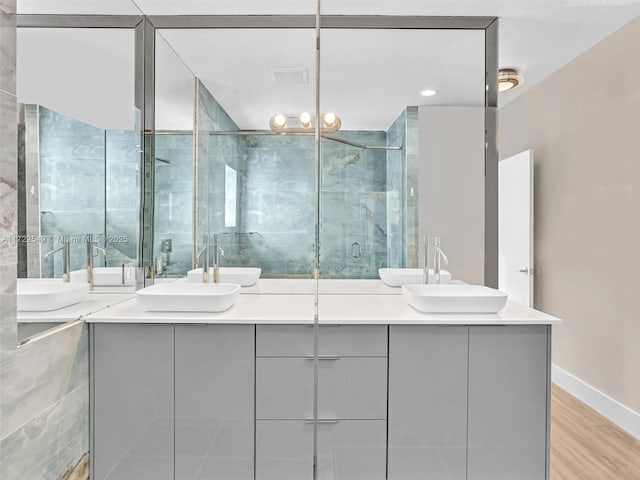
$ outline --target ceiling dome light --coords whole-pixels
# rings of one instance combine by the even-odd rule
[[[299,118],[301,123],[304,127],[308,127],[310,125],[311,121],[311,114],[307,112],[302,112],[304,113],[301,113]]]
[[[273,123],[278,127],[283,127],[287,124],[287,119],[285,115],[281,114],[276,114],[273,118]]]
[[[433,96],[437,94],[437,90],[431,89],[426,89],[422,91],[421,90],[420,94],[425,97],[428,97]]]
[[[336,123],[336,119],[337,119],[335,114],[331,112],[329,112],[324,115],[324,121],[325,125],[330,127],[332,126]]]
[[[501,68],[498,73],[498,91],[501,92],[512,90],[523,84],[524,78],[520,75],[518,70],[514,68]]]

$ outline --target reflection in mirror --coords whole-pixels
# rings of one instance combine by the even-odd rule
[[[155,111],[156,115],[155,150],[155,196],[153,231],[154,264],[156,277],[169,277],[184,276],[192,267],[193,246],[194,178],[194,146],[193,142],[195,77],[161,34],[156,32]]]
[[[137,249],[139,230],[139,186],[140,142],[137,123],[138,115],[133,108],[134,74],[134,38],[131,30],[87,29],[37,29],[18,29],[17,95],[19,103],[18,223],[18,336],[21,341],[54,325],[73,320],[128,297],[136,288]],[[110,293],[115,295],[95,297],[97,293]],[[96,92],[111,92],[107,96]]]
[[[448,266],[455,278],[483,284],[484,227],[484,31],[462,30],[326,29],[322,30],[321,112],[335,112],[342,120],[341,129],[331,136],[343,139],[342,144],[325,138],[321,145],[321,168],[320,271],[323,278],[375,279],[381,268],[418,269],[424,262],[423,237],[431,235],[432,255],[434,237],[439,236],[450,261]],[[433,267],[433,254],[428,262]]]
[[[292,136],[277,134],[270,128],[270,120],[276,113],[297,114],[314,111],[314,33],[312,29],[274,29],[232,29],[166,30],[162,34],[197,77],[194,180],[193,265],[189,278],[194,281],[223,280],[239,270],[229,270],[238,267],[259,267],[262,278],[313,278],[315,238],[315,156],[313,130]],[[183,275],[187,273],[177,267],[171,274]]]

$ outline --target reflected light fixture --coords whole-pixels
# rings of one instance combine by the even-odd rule
[[[316,126],[316,116],[308,112],[303,112],[299,114],[276,114],[270,119],[269,123],[271,130],[277,133],[314,133]],[[324,134],[337,132],[341,127],[341,120],[339,116],[332,112],[328,112],[320,115],[320,131]]]
[[[498,91],[501,92],[512,90],[523,84],[524,78],[520,74],[518,70],[514,68],[503,68],[498,71]]]
[[[422,91],[421,90],[420,94],[425,97],[428,97],[433,96],[437,94],[437,90],[431,89],[426,89]]]
[[[310,113],[306,112],[304,112],[300,114],[300,122],[303,127],[309,127],[311,123],[312,118]]]
[[[281,114],[276,114],[273,118],[272,120],[274,125],[280,128],[286,127],[287,122],[287,118],[285,115]]]

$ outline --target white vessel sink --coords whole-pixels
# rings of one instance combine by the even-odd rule
[[[442,285],[422,285],[406,285],[402,287],[403,294],[411,306],[422,312],[431,313],[495,313],[499,311],[505,306],[507,299],[507,294],[498,290],[484,286],[460,284]]]
[[[254,285],[260,277],[261,273],[261,268],[245,267],[219,267],[219,279],[220,283],[234,283],[245,287]],[[203,275],[203,268],[199,268],[188,271],[187,277],[189,282],[202,283]],[[209,270],[209,275],[210,281],[213,281],[213,270],[212,266]]]
[[[419,284],[424,283],[423,276],[423,268],[379,268],[379,276],[386,285],[394,287],[400,287],[409,284]],[[449,283],[451,280],[451,273],[445,270],[441,270],[440,277],[440,283]],[[434,279],[433,273],[433,269],[429,269],[429,282],[432,283]]]
[[[93,270],[93,282],[95,287],[116,287],[127,286],[135,284],[134,271],[132,267],[125,266],[123,272],[123,267],[95,267]],[[87,271],[86,269],[71,271],[70,278],[70,282],[87,282]]]
[[[240,292],[240,285],[227,283],[202,283],[174,282],[155,285],[141,289],[136,292],[137,303],[146,311],[169,312],[221,312],[228,309],[236,302]]]
[[[89,285],[86,283],[65,283],[58,279],[18,279],[17,284],[17,311],[53,311],[79,303],[85,300],[89,293]]]

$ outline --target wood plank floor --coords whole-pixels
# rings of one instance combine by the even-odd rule
[[[554,385],[552,391],[551,461],[551,480],[640,480],[640,440],[636,439],[563,390]]]

